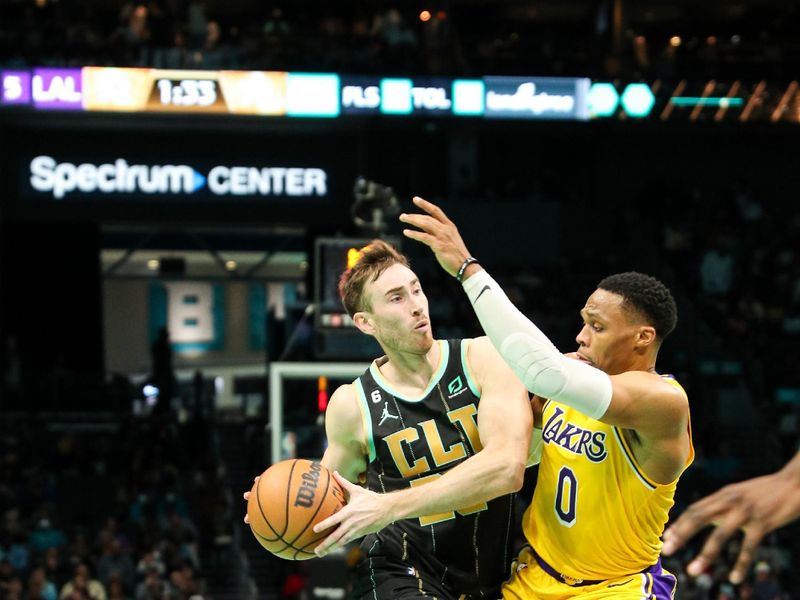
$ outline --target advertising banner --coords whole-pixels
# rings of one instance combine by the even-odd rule
[[[173,199],[219,200],[230,199],[270,200],[278,202],[323,201],[331,198],[329,173],[327,169],[309,165],[283,165],[207,164],[188,161],[184,164],[169,162],[140,161],[119,157],[96,160],[70,160],[42,154],[23,161],[20,182],[21,196],[53,201],[96,199],[120,200]]]
[[[588,108],[588,96],[591,84],[589,78],[533,78],[511,77],[484,77],[486,95],[485,100],[485,114],[486,118],[588,120],[590,115]]]

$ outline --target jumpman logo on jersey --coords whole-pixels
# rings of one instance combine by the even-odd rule
[[[378,424],[379,426],[383,424],[387,419],[399,419],[399,415],[392,415],[389,411],[388,406],[388,402],[384,402],[384,406],[379,423]]]

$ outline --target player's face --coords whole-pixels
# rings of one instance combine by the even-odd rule
[[[577,352],[578,358],[612,375],[621,373],[630,369],[635,357],[637,336],[642,325],[634,322],[623,306],[623,296],[601,289],[597,289],[588,299],[580,314],[584,324],[575,340],[579,346]]]
[[[382,345],[395,350],[423,354],[429,350],[433,343],[433,339],[429,315],[428,302],[415,273],[403,265],[395,264],[388,268],[374,281],[364,287],[370,301],[370,311],[363,311],[371,332]]]

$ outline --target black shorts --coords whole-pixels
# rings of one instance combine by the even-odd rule
[[[418,599],[433,600],[458,600],[458,596],[452,592],[447,591],[439,580],[422,572],[417,568],[401,561],[384,557],[376,556],[374,557],[365,557],[358,566],[351,594],[349,600],[387,600],[391,599],[414,600]]]

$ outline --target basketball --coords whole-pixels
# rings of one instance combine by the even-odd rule
[[[331,529],[316,534],[313,530],[314,525],[339,511],[345,505],[345,494],[328,469],[318,462],[305,459],[292,459],[277,463],[268,468],[254,484],[248,499],[247,511],[250,527],[256,539],[263,547],[276,556],[291,560],[305,560],[315,557],[314,548],[331,533]]]

